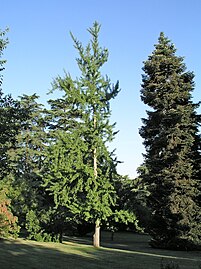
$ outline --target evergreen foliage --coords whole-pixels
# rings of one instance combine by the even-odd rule
[[[10,163],[8,159],[8,151],[14,147],[16,136],[18,133],[21,126],[21,121],[25,116],[24,111],[20,107],[20,103],[13,99],[11,95],[4,95],[1,87],[3,82],[3,75],[1,72],[5,69],[4,66],[7,60],[2,59],[3,51],[6,47],[8,43],[8,39],[5,39],[5,36],[8,30],[4,31],[0,31],[0,171],[1,171],[0,175],[0,179],[2,179],[9,173],[10,169]]]
[[[46,131],[45,112],[42,105],[37,102],[39,97],[35,94],[29,96],[24,94],[19,100],[20,106],[26,113],[26,118],[21,119],[21,127],[20,132],[16,135],[15,147],[8,152],[9,158],[12,168],[9,177],[11,184],[9,193],[12,203],[11,203],[13,211],[18,218],[20,226],[26,231],[28,238],[41,241],[58,241],[60,232],[59,226],[62,221],[64,226],[66,224],[60,211],[54,209],[55,204],[52,198],[42,185],[42,174],[41,172],[44,164],[46,149],[48,144],[48,140]]]
[[[140,134],[144,140],[144,144],[146,149],[145,160],[145,165],[148,170],[148,174],[144,175],[144,180],[148,183],[150,194],[149,199],[149,203],[152,213],[150,227],[149,227],[152,238],[152,245],[155,247],[178,249],[192,249],[201,247],[201,211],[197,201],[199,184],[195,168],[195,155],[199,156],[198,148],[195,143],[198,137],[198,131],[199,117],[196,113],[196,109],[199,105],[192,102],[192,92],[194,88],[194,73],[187,71],[182,57],[176,56],[176,50],[174,45],[161,33],[159,39],[151,56],[144,62],[141,95],[142,101],[153,109],[147,112],[148,118],[143,120],[143,125],[140,130]]]
[[[20,116],[22,115],[17,102],[13,100],[11,96],[4,96],[1,88],[3,80],[3,76],[1,73],[4,69],[4,65],[6,61],[2,59],[3,51],[7,45],[8,41],[5,37],[7,30],[5,31],[0,31],[0,237],[17,236],[19,229],[17,223],[17,219],[12,213],[10,207],[10,201],[7,196],[8,189],[9,185],[5,177],[9,174],[10,168],[8,154],[8,150],[13,147],[13,142],[14,144],[16,134],[18,133],[19,127]]]
[[[15,139],[15,146],[9,150],[8,155],[10,164],[12,168],[9,175],[12,187],[10,194],[12,200],[12,204],[15,214],[18,216],[20,224],[25,227],[26,214],[31,210],[36,210],[40,206],[42,206],[44,198],[44,191],[41,185],[42,181],[40,174],[45,156],[44,155],[45,139],[46,141],[45,125],[42,105],[37,103],[38,96],[34,94],[30,96],[26,95],[21,96],[19,103],[21,108],[27,116],[21,119],[21,127]]]
[[[6,31],[1,31],[1,28],[0,30],[0,97],[2,94],[2,90],[1,88],[3,80],[3,76],[1,72],[5,69],[4,66],[4,65],[6,62],[6,60],[2,59],[3,53],[3,51],[6,47],[8,43],[8,39],[6,38],[5,37],[5,36],[8,31],[8,29],[4,30]]]

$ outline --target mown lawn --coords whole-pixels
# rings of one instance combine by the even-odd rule
[[[161,259],[165,264],[171,261],[180,265],[180,269],[199,269],[201,264],[201,252],[188,252],[178,251],[158,250],[150,248],[148,244],[149,237],[145,235],[138,235],[130,233],[119,233],[115,235],[114,241],[110,241],[110,233],[102,233],[102,246],[100,249],[96,249],[91,246],[91,238],[89,237],[82,238],[72,237],[65,237],[65,240],[63,244],[55,243],[42,243],[20,239],[14,240],[4,240],[0,241],[0,269],[8,269],[12,268],[17,269],[47,269],[57,269],[61,268],[78,269],[96,269],[103,268],[128,269],[132,268],[141,269],[160,269]]]

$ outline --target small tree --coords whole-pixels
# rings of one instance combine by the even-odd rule
[[[0,238],[5,238],[11,236],[17,237],[19,230],[19,228],[17,224],[17,217],[14,217],[10,209],[10,201],[6,196],[6,190],[4,189],[2,190],[0,190]]]

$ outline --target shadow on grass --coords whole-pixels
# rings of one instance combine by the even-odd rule
[[[93,263],[96,258],[93,254],[93,252],[86,248],[78,248],[67,246],[57,243],[42,243],[23,240],[19,239],[20,240],[4,240],[0,241],[0,269],[11,269],[9,268],[17,269],[21,269],[25,268],[32,269],[46,269],[73,268],[92,268],[88,266],[91,262]]]
[[[103,232],[101,235],[101,246],[109,250],[118,251],[124,251],[124,253],[131,253],[137,257],[141,256],[145,259],[153,261],[154,258],[159,258],[165,260],[171,260],[176,262],[185,264],[184,268],[198,268],[198,264],[201,269],[201,251],[174,251],[162,249],[156,249],[152,248],[149,244],[150,236],[148,235],[136,234],[127,232],[121,233],[116,233],[112,242],[111,237],[111,232]],[[79,244],[83,244],[92,245],[92,235],[89,235],[82,238],[76,237],[66,237],[67,242]]]
[[[187,253],[190,256],[186,257],[186,253],[173,252],[168,251],[166,252],[151,249],[148,244],[148,237],[144,236],[123,234],[116,235],[113,243],[110,239],[109,233],[104,233],[102,236],[102,246],[99,250],[91,246],[92,237],[90,236],[82,238],[72,237],[66,237],[64,244],[54,243],[42,243],[20,239],[16,240],[6,240],[0,241],[0,269],[8,269],[12,268],[17,269],[47,269],[58,269],[62,268],[77,269],[93,268],[98,269],[106,268],[111,269],[120,269],[124,268],[128,269],[132,268],[141,269],[160,269],[160,265],[162,257],[168,262],[172,260],[178,263],[181,269],[198,269],[198,262],[200,259],[200,253]]]

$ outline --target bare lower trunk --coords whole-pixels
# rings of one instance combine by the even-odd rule
[[[59,242],[62,243],[63,241],[63,234],[62,230],[59,234]]]
[[[95,232],[93,236],[93,246],[98,248],[99,246],[100,248],[100,222],[98,219],[95,224]]]
[[[93,236],[93,246],[98,248],[99,246],[100,248],[100,221],[97,219],[95,223],[95,232]],[[95,180],[96,180],[98,176],[97,163],[97,150],[95,146],[94,150],[93,155],[94,174],[94,176]],[[94,129],[96,129],[96,117],[95,112],[93,116],[94,125]]]
[[[97,151],[95,147],[94,152],[93,160],[94,162],[94,175],[95,179],[96,179],[98,175],[97,170]]]

